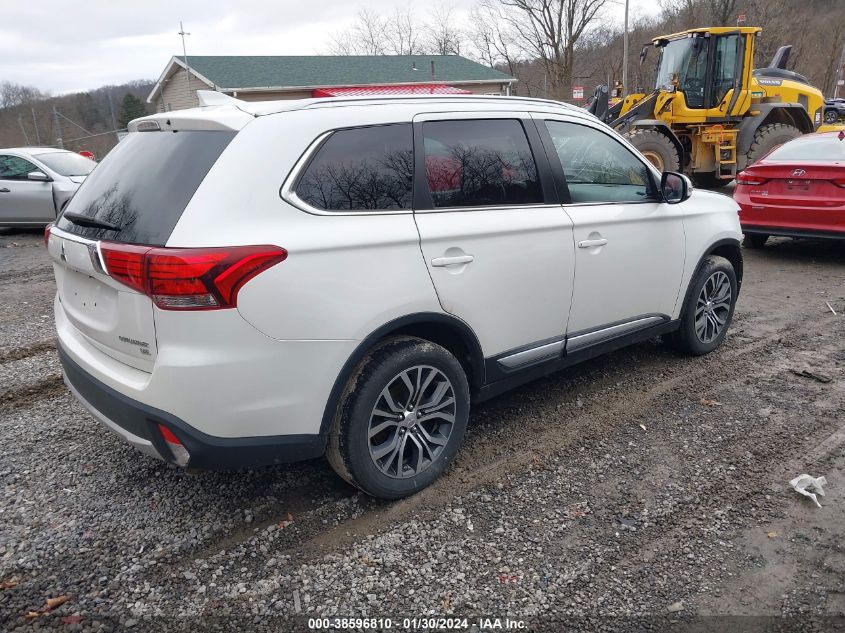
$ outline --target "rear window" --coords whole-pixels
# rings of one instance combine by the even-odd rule
[[[373,211],[410,209],[412,200],[413,156],[413,138],[411,124],[402,123],[336,131],[325,141],[307,167],[296,187],[296,193],[307,204],[324,211]]]
[[[211,167],[234,137],[237,132],[207,131],[180,131],[176,132],[131,132],[116,146],[87,178],[65,209],[57,224],[59,228],[87,238],[159,246],[165,244],[191,198]],[[68,219],[64,214],[76,214],[114,226],[117,230],[83,225]]]
[[[86,176],[96,167],[97,163],[81,155],[70,152],[52,152],[33,155],[42,163],[55,172],[63,176]]]
[[[764,160],[771,161],[802,161],[806,160],[819,161],[845,161],[845,140],[840,140],[835,136],[803,137],[795,141],[789,142],[772,151]]]

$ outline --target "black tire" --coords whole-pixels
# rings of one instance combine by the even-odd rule
[[[466,375],[460,363],[449,351],[437,344],[418,338],[403,336],[386,339],[373,348],[358,365],[345,390],[328,438],[327,457],[334,470],[345,480],[369,495],[385,499],[399,499],[423,489],[439,478],[455,457],[463,438],[469,416],[470,398]],[[403,429],[401,421],[384,431],[385,443],[402,447],[393,477],[382,471],[371,453],[370,439],[371,419],[387,420],[387,416],[375,418],[377,405],[384,407],[383,391],[395,382],[403,372],[421,366],[434,369],[450,383],[455,402],[447,408],[454,418],[444,445],[436,447],[437,454],[422,452],[418,427]],[[408,454],[409,462],[408,471],[412,470],[418,453],[423,455],[427,464],[419,473],[398,475],[399,465]],[[413,406],[408,402],[402,405],[400,392],[395,398],[395,405],[404,409]],[[401,444],[400,430],[405,443]],[[430,389],[425,396],[430,398]]]
[[[761,159],[776,147],[802,135],[801,131],[797,128],[790,125],[778,123],[761,126],[756,132],[752,144],[747,154],[747,162],[746,167],[749,167]]]
[[[719,178],[716,172],[695,172],[690,174],[690,176],[695,186],[702,189],[717,189],[725,186],[731,181]]]
[[[704,260],[692,278],[686,300],[681,313],[680,328],[672,334],[671,342],[678,351],[689,355],[698,356],[706,354],[714,350],[723,342],[732,319],[737,296],[737,285],[735,272],[731,262],[721,256],[709,255]],[[696,330],[696,309],[705,284],[717,273],[723,273],[729,282],[731,295],[727,311],[719,316],[724,319],[724,323],[716,336],[711,340],[703,341]]]
[[[680,157],[677,149],[673,142],[664,134],[655,129],[635,129],[627,134],[627,139],[636,148],[656,167],[662,171],[680,171]]]
[[[839,114],[837,110],[833,109],[825,110],[824,117],[824,122],[827,124],[835,124],[839,118]]]
[[[762,234],[746,233],[744,235],[743,246],[752,249],[760,249],[764,247],[769,237],[768,235]]]

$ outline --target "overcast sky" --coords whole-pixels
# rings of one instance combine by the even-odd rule
[[[396,6],[407,6],[403,0],[297,0],[274,1],[270,0],[146,0],[140,3],[121,0],[90,0],[72,4],[64,0],[36,0],[28,2],[3,2],[3,19],[0,23],[0,79],[30,85],[55,93],[84,90],[135,79],[157,79],[171,55],[181,54],[181,40],[177,34],[180,20],[191,35],[186,38],[189,55],[300,55],[328,53],[332,34],[350,26],[360,8],[366,7],[388,15]],[[436,2],[455,7],[457,19],[462,19],[475,2],[471,0],[428,0],[410,3],[417,17],[424,20],[426,8]],[[631,14],[656,11],[657,0],[631,0]],[[620,0],[607,10],[606,19],[621,22],[622,9]]]

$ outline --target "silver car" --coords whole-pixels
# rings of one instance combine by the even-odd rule
[[[58,213],[71,198],[85,178],[97,163],[74,152],[46,147],[26,147],[22,148],[0,149],[0,227],[41,227],[55,220]]]

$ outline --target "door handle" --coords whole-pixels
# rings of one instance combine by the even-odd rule
[[[578,242],[578,248],[591,248],[603,246],[609,243],[607,239],[602,238],[602,239],[583,240]]]
[[[6,188],[2,188],[1,190],[0,188],[0,193],[9,193],[10,191],[10,189]]]
[[[452,265],[464,264],[471,263],[475,258],[471,255],[461,255],[459,256],[446,256],[432,259],[430,264],[434,267],[444,267]]]

